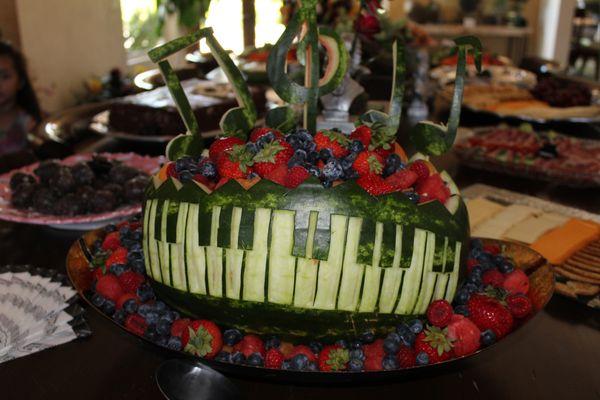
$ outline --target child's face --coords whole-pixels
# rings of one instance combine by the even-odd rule
[[[7,56],[0,56],[0,107],[14,102],[20,85],[20,80],[12,59]]]

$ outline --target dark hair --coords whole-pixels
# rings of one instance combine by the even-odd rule
[[[16,100],[17,105],[23,109],[38,123],[42,120],[41,112],[37,98],[32,86],[26,69],[26,65],[24,57],[17,49],[7,42],[0,40],[0,56],[7,56],[12,60],[21,82],[21,86],[17,93]]]

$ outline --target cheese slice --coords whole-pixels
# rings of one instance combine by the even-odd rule
[[[549,231],[566,223],[570,219],[567,217],[559,214],[551,213],[544,213],[538,216],[533,215],[514,225],[504,233],[503,238],[530,244],[536,241],[540,236]]]
[[[600,238],[600,225],[593,222],[576,219],[570,219],[567,223],[544,234],[530,246],[548,260],[551,264],[561,264],[567,260],[571,255],[580,250],[593,241]]]
[[[533,215],[541,213],[539,210],[527,206],[514,204],[507,207],[497,213],[491,218],[484,221],[477,226],[472,232],[473,236],[490,238],[501,239],[505,232],[509,230],[514,225]]]
[[[471,230],[474,230],[477,225],[486,220],[492,217],[496,214],[504,209],[504,206],[494,202],[482,197],[476,197],[478,198],[466,200],[466,204],[469,216],[470,226]]]

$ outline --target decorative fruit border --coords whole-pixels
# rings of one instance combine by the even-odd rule
[[[109,212],[68,217],[42,214],[37,212],[20,210],[13,207],[10,202],[11,192],[9,184],[11,176],[15,173],[20,172],[32,174],[39,164],[38,162],[30,165],[11,171],[0,176],[0,220],[4,220],[12,222],[43,225],[83,224],[88,223],[106,221],[133,216],[141,211],[141,204],[122,207]],[[105,157],[110,160],[117,160],[128,166],[132,167],[145,172],[151,175],[155,173],[159,170],[161,165],[165,160],[163,156],[157,157],[141,156],[134,153],[101,153],[97,155]],[[77,154],[61,160],[61,163],[65,165],[73,165],[79,162],[91,160],[93,154],[89,153],[87,154]]]
[[[349,382],[395,379],[431,370],[435,367],[455,367],[455,363],[480,353],[491,345],[476,348],[467,341],[462,341],[462,355],[454,358],[445,357],[437,358],[433,352],[426,357],[421,354],[420,359],[433,357],[438,363],[416,366],[417,354],[408,355],[413,363],[402,368],[399,353],[393,353],[390,370],[352,372],[348,370],[335,370],[341,365],[348,369],[351,351],[358,350],[364,354],[374,351],[375,344],[362,344],[357,340],[327,346],[319,352],[331,354],[331,363],[321,360],[320,369],[331,367],[331,372],[325,373],[309,365],[319,365],[319,358],[313,354],[316,361],[309,360],[311,347],[284,342],[270,338],[263,342],[258,336],[250,334],[244,335],[235,329],[221,331],[215,324],[208,320],[188,321],[176,314],[171,314],[169,340],[160,341],[156,334],[148,332],[146,319],[153,308],[163,308],[161,319],[174,312],[146,291],[150,286],[135,278],[145,266],[137,255],[127,255],[138,251],[139,221],[89,232],[72,245],[67,257],[67,273],[77,291],[91,306],[121,327],[166,351],[181,347],[181,340],[187,341],[186,351],[171,350],[182,356],[196,357],[190,353],[204,354],[203,362],[223,372],[255,378],[308,384],[313,383]],[[470,283],[483,281],[491,285],[501,285],[512,291],[524,282],[519,278],[509,283],[494,265],[494,254],[502,250],[502,255],[515,261],[517,278],[527,275],[529,288],[525,289],[531,308],[522,319],[514,315],[515,327],[507,336],[511,337],[546,305],[554,292],[554,279],[550,267],[541,256],[528,248],[514,243],[485,239],[472,242],[476,247],[472,254],[480,264],[489,264],[486,270],[496,271],[490,275],[474,262],[470,262],[470,275],[462,285],[464,291]],[[441,333],[447,337],[453,323],[468,320],[459,315],[460,305],[452,309],[448,303],[436,304],[429,309],[426,321],[413,322],[401,329],[426,330],[433,341],[439,339]],[[120,291],[114,303],[89,289],[97,285],[97,292],[110,293],[115,282],[121,282],[130,294]],[[279,369],[258,366],[264,361],[255,353],[265,354],[264,363],[269,358],[280,356]],[[377,341],[381,353],[393,345],[392,333],[386,338]],[[146,317],[141,317],[138,301],[140,296],[144,296]],[[306,364],[304,370],[295,369],[297,363]],[[450,351],[460,353],[455,341]],[[382,353],[379,366],[383,369],[384,357]],[[104,254],[104,258],[93,257],[93,253]],[[374,338],[366,338],[365,343],[373,343]],[[466,323],[467,330],[472,328],[473,323]],[[438,349],[448,344],[442,340]],[[110,277],[100,283],[99,277]],[[113,318],[105,313],[107,306]],[[453,317],[446,314],[448,307]],[[404,337],[396,331],[395,336]],[[265,344],[270,350],[265,353]],[[506,329],[500,336],[508,334]]]

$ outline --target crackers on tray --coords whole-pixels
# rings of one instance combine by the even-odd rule
[[[582,249],[576,252],[563,263],[555,268],[557,277],[556,290],[561,294],[581,300],[584,300],[589,307],[600,308],[600,240],[595,240]]]

